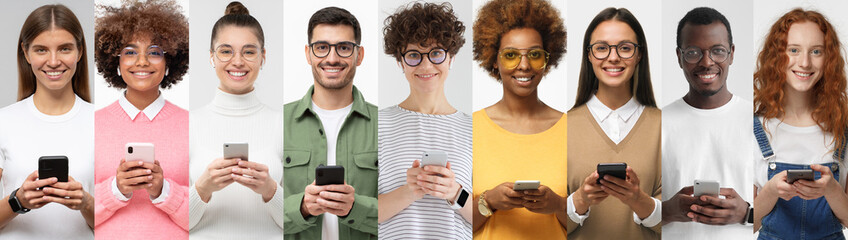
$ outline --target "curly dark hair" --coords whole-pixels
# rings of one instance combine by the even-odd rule
[[[98,73],[102,74],[111,87],[120,88],[126,88],[127,84],[117,72],[120,62],[117,56],[125,46],[139,36],[150,37],[151,41],[166,51],[165,60],[169,73],[159,85],[163,88],[168,88],[180,81],[188,70],[189,56],[189,30],[187,18],[181,13],[182,9],[174,0],[122,0],[122,4],[118,7],[99,5],[95,25],[95,60]]]
[[[556,67],[566,51],[566,31],[564,23],[558,10],[551,5],[547,0],[493,0],[485,5],[479,10],[478,17],[473,26],[473,57],[491,76],[500,81],[498,74],[494,66],[497,62],[497,55],[499,50],[501,37],[510,30],[520,28],[533,28],[542,36],[543,47],[550,55],[545,74],[549,71],[551,67]]]
[[[453,57],[465,43],[464,33],[465,26],[455,15],[450,3],[445,2],[440,4],[430,3],[415,2],[407,6],[399,8],[394,14],[385,19],[383,31],[384,35],[384,50],[386,54],[394,56],[397,61],[401,61],[403,53],[406,49],[408,44],[417,44],[421,46],[426,46],[434,43],[438,46],[444,48]]]

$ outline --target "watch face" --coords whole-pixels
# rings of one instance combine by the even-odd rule
[[[455,203],[457,203],[460,207],[464,207],[464,205],[469,195],[468,192],[466,192],[463,188],[460,193]]]

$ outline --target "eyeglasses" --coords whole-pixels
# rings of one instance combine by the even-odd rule
[[[540,48],[525,48],[521,49],[511,48],[505,48],[500,51],[498,55],[504,68],[509,69],[513,69],[517,68],[520,64],[523,57],[526,57],[531,67],[535,69],[544,69],[546,65],[549,58],[549,53],[544,50]],[[526,51],[526,54],[521,52]]]
[[[139,49],[132,47],[127,47],[123,49],[119,55],[121,64],[128,65],[133,65],[138,61],[140,53]],[[146,55],[148,63],[155,64],[160,63],[164,58],[166,52],[156,45],[152,45],[146,49]]]
[[[228,62],[234,58],[236,50],[232,46],[225,44],[216,47],[215,55],[218,60],[222,62]],[[253,62],[253,61],[257,60],[260,55],[260,51],[258,47],[253,45],[247,45],[241,48],[241,56],[244,60]]]
[[[678,48],[678,50],[685,61],[692,64],[700,62],[704,55],[704,50],[697,47],[692,46],[685,49]],[[709,58],[713,61],[717,63],[721,63],[727,60],[731,52],[730,50],[723,46],[716,46],[709,49]]]
[[[415,50],[408,50],[403,55],[403,59],[406,64],[411,67],[415,67],[419,65],[423,61],[423,57],[422,52]],[[447,57],[447,53],[445,49],[437,48],[431,50],[428,52],[424,53],[429,61],[434,64],[440,64],[444,62]]]
[[[617,56],[622,59],[628,59],[633,57],[637,51],[636,50],[641,46],[637,44],[629,42],[625,42],[615,45],[610,45],[606,43],[594,43],[587,48],[592,52],[593,57],[596,59],[601,60],[605,59],[609,57],[613,48],[616,49]]]
[[[339,57],[346,58],[351,56],[358,45],[356,43],[345,41],[333,44],[323,41],[315,42],[309,45],[312,49],[312,53],[319,58],[323,58],[329,55],[331,48],[335,48],[336,53]]]

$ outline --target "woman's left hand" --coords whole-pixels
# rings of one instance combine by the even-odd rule
[[[73,177],[69,176],[68,182],[58,182],[53,184],[48,187],[44,187],[42,190],[45,194],[44,199],[48,201],[58,203],[74,210],[81,210],[93,205],[94,199],[90,194],[84,191],[81,183],[76,181]]]
[[[421,187],[425,194],[428,194],[438,198],[445,199],[452,202],[456,197],[457,193],[461,187],[456,181],[454,173],[450,168],[451,166],[449,161],[445,167],[430,165],[424,166],[422,172],[418,174],[418,180],[417,185]]]
[[[559,195],[547,186],[541,184],[538,189],[521,191],[524,193],[523,197],[524,201],[522,205],[528,210],[536,213],[547,214],[555,213],[558,211],[565,211],[566,207],[565,198]]]
[[[612,196],[618,199],[622,202],[631,207],[637,203],[647,198],[651,197],[640,190],[640,181],[636,173],[632,169],[631,167],[627,167],[626,172],[626,179],[617,178],[610,175],[605,175],[601,181],[602,189],[611,196]]]
[[[814,181],[805,180],[801,179],[794,182],[793,186],[797,189],[798,197],[807,200],[816,199],[831,194],[838,193],[842,193],[841,185],[836,181],[829,167],[826,167],[822,165],[814,164],[809,167],[814,170],[821,173],[821,178]]]
[[[152,199],[158,198],[161,194],[164,182],[164,178],[163,171],[158,160],[155,160],[153,167],[150,169],[152,173],[151,172],[152,179],[148,185],[147,189],[148,193]]]
[[[264,202],[270,201],[273,197],[276,191],[278,183],[270,177],[269,170],[267,166],[261,163],[244,160],[239,160],[237,167],[233,168],[233,172],[232,176],[235,181],[251,189],[262,196]]]

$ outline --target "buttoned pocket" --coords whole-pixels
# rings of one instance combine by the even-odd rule
[[[375,151],[368,152],[356,153],[353,155],[356,167],[351,175],[352,179],[347,179],[353,183],[357,193],[366,196],[376,196],[378,173],[378,169],[377,152]]]
[[[290,190],[294,193],[303,191],[306,185],[310,184],[315,174],[309,170],[309,164],[311,157],[310,151],[300,150],[284,150],[284,157],[283,161],[285,182],[285,192]]]

